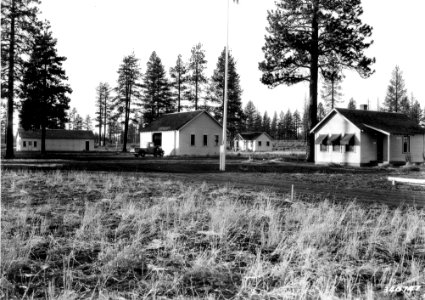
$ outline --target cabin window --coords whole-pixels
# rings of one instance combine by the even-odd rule
[[[354,152],[355,148],[354,149],[354,145],[350,144],[347,144],[345,147],[345,151],[348,152]]]
[[[34,141],[34,148],[38,147],[37,146],[37,141]]]
[[[262,146],[262,142],[260,141],[258,141],[258,147],[261,147]]]
[[[215,146],[218,146],[219,144],[219,135],[215,135]]]
[[[268,140],[266,143],[267,148],[268,147],[270,146],[270,142]]]
[[[403,150],[402,148],[403,153],[410,153],[410,136],[403,136],[402,144]]]
[[[332,147],[333,151],[336,152],[340,152],[341,147],[340,146],[339,144],[333,144]]]
[[[208,136],[207,135],[203,135],[203,146],[208,146]]]
[[[195,134],[191,134],[191,146],[195,146]]]
[[[32,141],[28,141],[28,146],[32,146]]]
[[[318,144],[320,147],[320,151],[323,152],[327,152],[328,149],[327,144],[328,135],[326,134],[322,134],[316,137],[315,144]]]
[[[23,141],[23,147],[26,147],[26,141]]]
[[[344,148],[345,150],[345,152],[354,152],[355,150],[354,146],[355,144],[355,135],[353,134],[345,134],[343,138],[340,140],[340,144],[343,150]]]

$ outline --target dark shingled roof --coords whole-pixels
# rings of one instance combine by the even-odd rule
[[[245,140],[254,140],[264,133],[267,135],[268,135],[267,133],[263,132],[243,132],[245,133],[240,133],[240,136]]]
[[[92,131],[80,130],[76,130],[54,129],[46,129],[46,139],[94,139],[94,135]],[[26,131],[22,129],[18,129],[18,133],[21,138],[28,139],[41,139],[41,130],[37,130],[31,131],[33,130]]]
[[[171,131],[178,130],[194,118],[201,114],[206,112],[202,110],[195,111],[175,113],[166,114],[154,121],[146,127],[141,130],[141,132],[162,131]],[[211,116],[208,113],[206,114]]]
[[[336,108],[335,110],[337,111],[350,121],[361,130],[370,130],[370,127],[381,130],[387,132],[391,134],[421,134],[425,133],[425,129],[416,124],[414,120],[410,119],[409,117],[404,114],[400,113],[393,113],[376,111],[364,110],[352,110],[348,109]]]

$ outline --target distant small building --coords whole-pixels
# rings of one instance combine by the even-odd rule
[[[315,164],[321,164],[334,163],[360,166],[385,162],[394,163],[404,163],[408,161],[415,163],[420,163],[424,162],[425,149],[425,130],[404,114],[364,110],[355,110],[335,108],[311,130],[315,137]]]
[[[261,152],[272,151],[272,144],[273,140],[271,136],[265,132],[245,132],[243,133],[239,133],[235,136],[234,141],[234,145],[235,151],[246,151]]]
[[[78,130],[52,129],[46,129],[46,139],[45,141],[46,151],[94,151],[94,135],[92,131]],[[19,128],[16,139],[16,151],[41,151],[41,130],[27,131]]]
[[[194,155],[198,156],[215,155],[219,155],[220,151],[220,146],[222,142],[222,127],[208,112],[201,110],[196,111],[175,113],[166,114],[154,121],[146,127],[141,130],[140,137],[140,147],[145,148],[149,142],[153,142],[155,146],[160,146],[164,151],[164,155]]]

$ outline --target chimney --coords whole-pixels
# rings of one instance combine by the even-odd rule
[[[366,104],[361,104],[360,106],[360,110],[368,110],[368,105]]]

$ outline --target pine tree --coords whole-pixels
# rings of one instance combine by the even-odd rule
[[[310,115],[309,112],[309,106],[306,104],[304,107],[302,119],[302,127],[303,139],[306,140],[308,139],[309,133],[309,119]]]
[[[400,112],[404,114],[409,115],[410,113],[411,108],[410,101],[407,95],[403,97],[400,102]]]
[[[285,115],[283,111],[281,111],[279,115],[278,127],[278,131],[277,136],[278,134],[278,139],[280,140],[284,139],[286,134],[285,129],[285,123],[286,123],[285,119]]]
[[[411,105],[409,113],[409,117],[416,121],[417,124],[419,124],[421,120],[423,120],[425,116],[424,115],[423,116],[424,112],[421,108],[419,101],[416,99],[415,98],[413,94],[411,96]]]
[[[270,133],[273,138],[273,139],[277,139],[278,125],[278,121],[277,112],[275,111],[272,119]]]
[[[322,103],[321,101],[318,105],[317,112],[317,117],[318,121],[320,121],[326,116],[326,112]]]
[[[36,129],[41,128],[42,132],[41,137],[41,152],[45,154],[45,146],[46,128],[64,128],[67,120],[66,110],[69,109],[69,104],[70,100],[68,96],[72,91],[68,84],[66,84],[67,77],[62,67],[62,63],[67,59],[57,55],[56,46],[56,41],[49,30],[47,25],[42,32],[36,36],[31,54],[28,62],[24,64],[24,72],[21,87],[22,108],[20,114],[20,120],[21,126],[25,129]]]
[[[103,140],[103,144],[105,147],[106,139],[106,127],[109,122],[112,113],[113,107],[113,103],[110,94],[111,89],[108,83],[100,82],[96,90],[97,94],[96,107],[97,108],[95,122],[96,120],[96,125],[99,129],[99,145],[101,145]],[[102,133],[102,126],[103,128],[103,136]]]
[[[295,110],[292,117],[293,122],[294,134],[295,139],[298,139],[299,137],[299,130],[301,126],[301,118],[299,113],[298,110]]]
[[[253,126],[253,131],[259,132],[257,131],[262,131],[263,127],[262,121],[262,117],[261,114],[257,109],[254,115]]]
[[[74,126],[74,130],[83,130],[84,122],[82,117],[78,114],[77,114],[75,118],[73,128]]]
[[[383,105],[385,111],[392,112],[401,112],[401,101],[405,98],[407,94],[403,77],[402,76],[402,72],[398,66],[396,66],[392,73],[392,77],[390,81],[387,91],[386,97]]]
[[[343,77],[341,63],[336,56],[331,56],[328,58],[328,62],[325,67],[321,69],[324,81],[322,86],[321,97],[325,104],[326,110],[328,112],[335,108],[337,104],[341,102],[342,93],[341,91],[342,89],[341,84]]]
[[[245,131],[253,131],[254,129],[254,118],[255,120],[256,109],[252,101],[250,99],[246,105],[244,109],[245,123]]]
[[[228,94],[227,117],[227,127],[232,138],[235,134],[235,133],[241,130],[242,126],[243,111],[242,110],[241,96],[242,92],[240,85],[240,78],[236,68],[236,64],[232,55],[229,52],[228,59]],[[210,102],[217,105],[214,110],[214,117],[222,124],[224,105],[224,90],[225,56],[225,48],[223,50],[218,58],[217,64],[210,81],[210,86],[208,90],[208,98]]]
[[[134,106],[138,106],[138,100],[141,98],[139,86],[140,87],[139,81],[141,74],[137,59],[134,54],[124,57],[123,61],[118,70],[118,84],[116,89],[117,95],[115,106],[117,114],[116,115],[117,120],[121,118],[124,125],[124,129],[122,141],[123,145],[122,152],[127,152],[127,146],[128,128],[131,117],[134,113]]]
[[[91,115],[86,115],[86,116],[83,123],[83,129],[85,130],[92,131],[93,127],[92,129],[92,120],[90,116]]]
[[[74,125],[76,114],[77,116],[77,111],[75,107],[73,108],[72,108],[69,114],[68,119],[68,128],[69,130],[73,130],[74,129]]]
[[[276,9],[268,11],[268,31],[263,49],[266,59],[260,63],[259,68],[263,72],[262,83],[274,87],[283,84],[291,85],[304,81],[309,81],[310,87],[309,115],[307,132],[317,124],[317,108],[318,72],[329,67],[330,58],[336,57],[340,66],[344,68],[355,69],[362,77],[369,77],[373,72],[370,67],[374,60],[366,57],[363,53],[371,44],[367,39],[371,36],[372,27],[362,24],[360,17],[363,12],[360,0],[333,1],[323,0],[277,0]],[[307,157],[307,161],[314,161],[314,136],[309,134]],[[326,73],[322,74],[328,79]]]
[[[356,103],[354,99],[355,98],[350,98],[349,102],[348,103],[348,107],[346,108],[350,109],[354,109],[352,110],[356,109]]]
[[[268,115],[267,111],[265,111],[263,115],[262,124],[262,131],[266,132],[266,133],[270,134],[271,126],[271,121],[269,116]]]
[[[170,88],[164,67],[160,59],[154,50],[149,59],[143,81],[143,100],[144,112],[143,117],[146,123],[150,123],[155,120],[165,113],[170,113],[174,111],[174,105],[171,97]]]
[[[283,127],[284,127],[284,131],[285,139],[292,139],[294,136],[294,132],[292,115],[291,111],[288,109],[285,115]]]
[[[13,130],[15,101],[16,93],[15,87],[17,83],[22,82],[24,58],[30,55],[35,36],[39,31],[41,27],[41,23],[37,20],[38,10],[37,6],[40,2],[37,0],[2,0],[1,7],[1,97],[7,98],[7,114],[6,137],[6,158],[13,158],[14,154],[13,144],[14,140],[14,135]]]
[[[182,104],[183,99],[183,95],[185,95],[188,88],[187,86],[188,82],[188,70],[186,65],[182,59],[182,55],[179,54],[176,63],[175,67],[170,68],[170,75],[172,80],[170,83],[172,89],[172,96],[174,101],[177,105],[177,112],[179,112],[185,107]]]
[[[204,74],[206,67],[207,61],[205,58],[205,52],[202,48],[202,44],[199,43],[193,47],[191,51],[191,56],[188,68],[189,72],[189,77],[190,89],[187,94],[188,98],[193,104],[194,109],[198,111],[198,106],[203,87],[207,82],[207,78]]]

